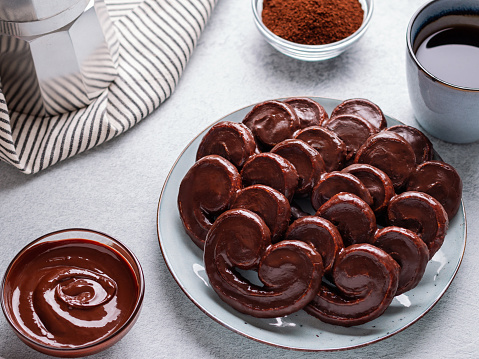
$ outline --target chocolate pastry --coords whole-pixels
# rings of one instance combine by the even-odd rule
[[[309,245],[301,241],[282,241],[276,244],[270,245],[270,235],[268,227],[258,215],[250,211],[242,209],[232,209],[219,216],[209,232],[205,243],[204,260],[206,272],[211,286],[222,300],[240,312],[257,317],[268,318],[280,317],[298,311],[311,301],[318,291],[323,273],[322,257]],[[242,270],[257,270],[259,279],[265,286],[260,286],[253,284],[242,276],[237,269]]]
[[[269,149],[285,139],[293,137],[294,131],[298,129],[300,122],[298,117],[292,107],[285,103],[277,101],[266,101],[255,105],[242,121],[252,132],[258,144],[264,149]]]
[[[309,98],[288,98],[283,101],[292,107],[298,117],[300,122],[299,127],[301,129],[312,126],[320,126],[324,121],[328,119],[328,115],[324,107],[319,104],[315,101]]]
[[[325,170],[325,165],[321,156],[316,150],[303,141],[295,139],[288,139],[281,142],[274,147],[270,152],[281,156],[289,161],[295,168],[299,177],[298,187],[296,189],[295,194],[302,195],[306,195],[310,193],[314,185],[321,175]]]
[[[424,274],[429,258],[429,251],[426,245],[417,234],[407,229],[399,227],[390,226],[381,229],[376,232],[374,239],[373,244],[388,253],[400,265],[399,282],[396,296],[408,291],[417,286]]]
[[[325,273],[331,271],[335,260],[339,253],[344,247],[343,242],[338,230],[331,222],[323,218],[316,216],[306,216],[294,221],[289,227],[284,238],[287,240],[296,240],[303,241],[310,244],[322,257],[324,269]]]
[[[451,219],[455,216],[460,207],[462,195],[462,180],[454,167],[446,163],[438,161],[428,161],[418,166],[409,179],[407,186],[407,190],[424,192],[430,195],[440,202],[448,215],[448,218]]]
[[[376,167],[386,173],[391,180],[396,191],[400,190],[406,183],[409,177],[416,167],[416,158],[413,150],[409,143],[400,136],[393,132],[387,131],[382,131],[368,139],[359,150],[355,158],[355,163],[365,163]]]
[[[389,177],[381,170],[373,166],[366,164],[353,164],[341,170],[343,172],[352,174],[360,180],[368,190],[372,198],[371,209],[377,213],[381,213],[385,211],[391,198],[395,195],[393,184]]]
[[[313,126],[295,132],[294,138],[305,142],[319,152],[325,164],[326,171],[329,172],[336,170],[342,167],[346,157],[346,146],[343,140],[342,140],[332,131],[324,127],[317,126]]]
[[[294,166],[287,160],[277,154],[271,153],[260,153],[250,157],[241,170],[241,175],[244,188],[256,184],[263,184],[273,188],[284,194],[289,201],[291,201],[298,184],[299,179],[298,174]]]
[[[271,234],[271,240],[273,243],[281,240],[282,236],[288,227],[291,216],[291,208],[288,200],[283,194],[268,186],[260,185],[255,185],[244,188],[237,193],[236,198],[231,207],[232,209],[237,208],[247,209],[257,214],[263,219],[270,230]]]
[[[379,317],[387,308],[394,298],[398,284],[399,272],[399,266],[393,258],[381,249],[369,244],[355,244],[341,251],[334,265],[332,275],[335,286],[323,283],[318,293],[311,303],[304,310],[324,322],[345,327],[363,324]]]
[[[311,203],[313,208],[317,210],[326,202],[335,195],[341,192],[346,192],[354,194],[358,196],[369,205],[373,204],[373,200],[368,190],[362,182],[355,176],[349,173],[335,171],[333,172],[323,174],[315,186],[311,194]]]
[[[325,218],[333,223],[338,229],[343,240],[344,246],[360,243],[370,243],[377,229],[374,213],[368,205],[362,199],[355,195],[350,193],[342,192],[334,196],[319,208],[315,215]]]
[[[360,117],[352,115],[344,115],[333,117],[324,123],[323,126],[337,134],[340,139],[345,143],[347,152],[346,155],[346,161],[347,161],[353,158],[360,147],[369,137],[377,133],[377,129],[367,121]]]
[[[181,219],[188,235],[198,247],[203,248],[206,236],[216,216],[228,209],[235,198],[236,193],[241,187],[241,178],[235,166],[222,157],[215,155],[210,155],[200,159],[192,166],[183,179],[180,185],[178,196],[178,207]]]
[[[416,156],[416,164],[421,164],[422,162],[432,160],[433,156],[433,146],[429,139],[418,129],[414,127],[405,125],[397,125],[386,129],[399,135],[405,139],[411,146]]]
[[[388,126],[384,115],[381,109],[377,105],[366,99],[350,99],[344,101],[340,104],[333,110],[330,118],[346,114],[359,116],[369,122],[376,130],[380,131]]]
[[[406,228],[411,230],[418,235],[426,244],[429,250],[429,259],[431,259],[441,246],[444,240],[448,226],[448,217],[442,205],[434,198],[426,193],[414,191],[408,191],[396,196],[392,198],[388,207],[388,218],[391,225]]]
[[[228,121],[224,121],[216,124],[205,134],[198,148],[196,159],[197,160],[205,156],[215,154],[223,157],[233,163],[236,167],[241,168],[249,156],[254,155],[256,148],[256,144],[253,135],[249,129],[242,124]]]

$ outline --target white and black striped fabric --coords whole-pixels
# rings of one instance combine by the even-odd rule
[[[113,138],[126,131],[148,115],[172,94],[202,31],[218,0],[105,0],[107,8],[114,25],[119,43],[117,47],[118,51],[114,56],[118,56],[118,78],[93,103],[79,110],[54,117],[38,117],[9,112],[4,95],[0,91],[0,159],[13,165],[26,174],[36,173],[56,163],[89,149]]]

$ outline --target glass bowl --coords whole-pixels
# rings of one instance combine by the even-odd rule
[[[331,59],[339,55],[348,49],[358,41],[365,33],[369,25],[372,16],[374,5],[372,0],[358,0],[364,11],[364,16],[362,25],[357,31],[348,37],[339,41],[323,45],[308,45],[296,43],[286,40],[276,35],[272,32],[263,24],[261,15],[263,7],[263,0],[252,0],[252,6],[255,24],[268,43],[280,52],[288,56],[299,60],[308,61],[319,61]]]
[[[138,318],[143,302],[145,287],[143,271],[137,259],[129,249],[117,240],[105,234],[86,229],[67,229],[45,235],[35,240],[22,249],[11,262],[4,275],[1,290],[1,304],[5,317],[19,338],[30,347],[44,354],[60,357],[77,357],[91,355],[107,348],[119,341],[132,327]]]

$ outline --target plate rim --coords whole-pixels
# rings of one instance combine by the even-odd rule
[[[453,271],[453,274],[438,296],[434,300],[421,314],[402,327],[385,335],[360,344],[353,345],[334,348],[322,348],[318,349],[308,348],[293,347],[276,343],[252,336],[237,329],[207,311],[188,291],[180,282],[170,264],[161,239],[160,232],[160,210],[164,193],[171,176],[181,158],[194,142],[215,124],[234,114],[247,108],[252,107],[261,102],[258,102],[242,107],[231,112],[210,124],[197,134],[183,149],[175,160],[166,177],[161,190],[158,202],[156,219],[157,225],[157,235],[159,244],[163,259],[170,273],[177,284],[188,298],[205,314],[212,320],[235,333],[263,344],[278,348],[301,352],[332,352],[343,351],[361,348],[381,341],[391,337],[410,327],[422,318],[439,302],[454,280],[458,272],[463,260],[467,243],[467,218],[463,199],[461,196],[461,208],[464,215],[464,238],[459,259]],[[296,97],[307,97],[319,103],[316,99],[326,100],[340,103],[346,100],[315,96],[293,96]],[[261,101],[281,101],[290,97],[290,96]],[[404,125],[404,123],[392,117],[385,114],[385,118],[390,118]]]

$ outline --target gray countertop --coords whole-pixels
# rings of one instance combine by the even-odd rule
[[[304,63],[284,56],[266,44],[254,26],[249,0],[236,1],[222,1],[218,3],[174,94],[155,112],[120,137],[34,175],[25,175],[4,162],[0,163],[0,271],[4,271],[17,252],[30,241],[51,231],[73,227],[89,228],[108,233],[128,245],[140,260],[146,276],[146,293],[141,317],[128,335],[113,347],[95,356],[99,358],[252,358],[390,358],[477,358],[479,349],[479,331],[476,318],[479,292],[479,268],[475,253],[479,248],[475,238],[479,230],[479,155],[479,144],[453,145],[431,138],[438,153],[458,170],[464,181],[463,197],[468,218],[468,241],[463,263],[452,285],[435,307],[414,325],[385,340],[359,349],[321,354],[291,351],[259,343],[232,332],[209,318],[186,297],[169,272],[162,257],[156,231],[156,212],[161,189],[171,167],[185,146],[201,131],[214,121],[242,107],[268,99],[292,96],[315,96],[342,99],[357,97],[368,98],[380,106],[385,113],[405,123],[417,126],[408,97],[405,72],[405,32],[410,18],[423,1],[419,0],[392,1],[378,0],[368,32],[354,48],[335,59],[320,63]],[[0,319],[0,358],[44,358],[19,341],[1,314]]]

